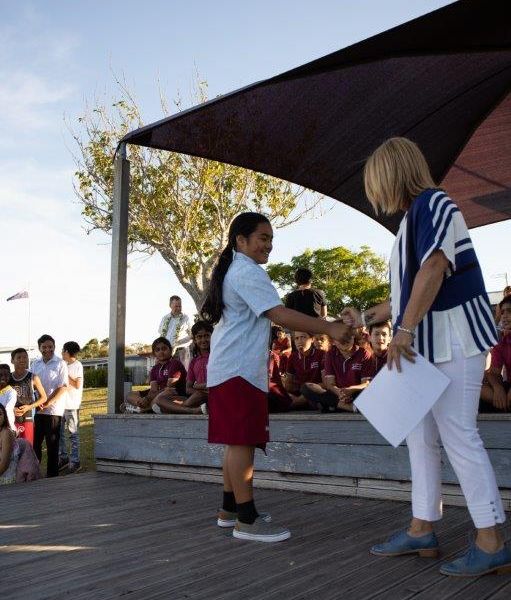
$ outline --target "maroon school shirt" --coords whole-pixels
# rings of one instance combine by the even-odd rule
[[[196,383],[201,384],[205,384],[207,381],[207,366],[209,358],[209,352],[205,354],[200,354],[194,357],[190,362],[187,374],[187,381],[192,384]]]
[[[172,385],[174,386],[179,395],[184,395],[186,390],[186,371],[184,366],[179,360],[171,358],[171,359],[162,364],[156,363],[152,368],[150,372],[150,381],[156,381],[158,385],[158,390],[163,390],[166,386],[169,378],[173,379],[179,377],[178,381]]]
[[[370,359],[371,363],[369,368],[368,366],[368,370],[371,373],[362,377],[369,377],[374,378],[386,363],[387,361],[387,350],[380,356],[378,356],[373,352]]]
[[[321,383],[321,372],[324,368],[325,355],[324,351],[316,349],[313,345],[307,355],[302,355],[296,350],[292,352],[288,360],[287,367],[287,373],[292,374],[296,383],[300,386],[306,383]]]
[[[511,382],[511,333],[508,333],[503,336],[501,340],[491,351],[491,366],[501,371],[504,366],[506,370],[505,378],[507,382]]]
[[[328,376],[335,376],[335,385],[342,388],[360,384],[362,379],[367,377],[371,377],[374,370],[371,359],[371,352],[366,349],[355,346],[353,347],[351,356],[347,358],[344,357],[337,347],[333,346],[330,351],[326,354],[325,363],[325,374]]]

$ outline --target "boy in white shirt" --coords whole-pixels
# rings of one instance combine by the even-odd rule
[[[77,473],[80,469],[79,440],[79,411],[82,399],[83,387],[83,364],[75,357],[80,351],[80,347],[77,342],[70,341],[63,344],[62,356],[68,367],[68,384],[64,415],[62,419],[59,452],[59,470],[67,468],[70,473]],[[66,430],[68,434],[70,443],[70,456],[68,452],[66,438]]]

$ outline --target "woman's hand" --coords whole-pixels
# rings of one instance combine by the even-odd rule
[[[415,362],[414,356],[416,356],[416,352],[413,350],[412,345],[413,339],[412,335],[399,329],[389,345],[387,352],[387,365],[390,371],[392,369],[392,365],[394,362],[399,373],[401,370],[401,356],[413,363]]]

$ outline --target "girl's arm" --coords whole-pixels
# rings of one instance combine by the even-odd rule
[[[3,428],[0,432],[0,476],[6,471],[9,466],[11,458],[13,444],[14,442],[13,435],[8,428]]]
[[[264,313],[266,317],[276,324],[294,331],[305,331],[311,333],[317,333],[326,334],[342,343],[348,343],[353,334],[351,327],[345,323],[337,322],[329,322],[315,317],[311,317],[289,308],[280,305],[269,310]]]

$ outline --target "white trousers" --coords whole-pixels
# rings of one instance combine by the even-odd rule
[[[441,466],[440,439],[459,481],[472,519],[476,528],[491,527],[506,520],[493,469],[478,432],[477,417],[481,385],[485,364],[486,354],[465,358],[456,336],[451,327],[452,351],[452,361],[434,365],[449,377],[451,383],[432,409],[407,438],[412,474],[412,509],[414,517],[428,521],[436,521],[442,517],[441,485]]]

